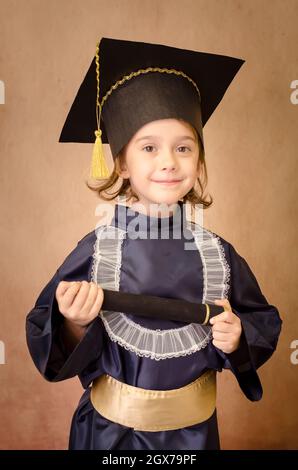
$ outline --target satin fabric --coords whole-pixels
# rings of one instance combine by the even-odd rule
[[[158,391],[134,387],[119,381],[108,375],[103,374],[93,382],[90,397],[93,407],[103,416],[109,420],[137,430],[154,432],[180,429],[206,421],[214,413],[216,402],[216,374],[215,370],[209,370],[195,381],[179,389]]]
[[[93,407],[90,401],[90,385],[92,380],[104,373],[130,385],[147,389],[168,390],[181,387],[193,381],[210,368],[218,372],[227,367],[232,371],[246,397],[253,401],[262,399],[262,388],[256,369],[269,359],[275,349],[282,324],[277,308],[268,303],[261,291],[256,279],[244,258],[240,256],[232,245],[219,236],[226,258],[231,270],[230,288],[228,297],[234,312],[241,319],[243,330],[239,349],[231,354],[225,354],[214,346],[211,341],[202,349],[190,355],[156,361],[149,358],[138,356],[110,340],[99,316],[89,325],[83,338],[73,351],[67,351],[60,338],[60,327],[64,318],[59,311],[55,295],[59,281],[90,280],[96,234],[94,230],[80,240],[39,295],[34,307],[28,314],[26,322],[27,343],[33,360],[37,368],[47,380],[55,382],[78,375],[85,390],[72,421],[69,443],[69,449],[120,449],[195,450],[220,448],[216,412],[204,423],[173,431],[151,432],[140,432],[105,419]],[[122,264],[120,276],[120,291],[179,298],[200,303],[202,299],[203,285],[202,261],[198,251],[184,251],[185,236],[181,239],[125,239],[122,248]],[[152,329],[164,329],[182,326],[184,322],[159,321],[137,316],[131,316],[135,322]],[[126,228],[130,218],[123,222],[121,215],[126,208],[116,205],[112,225]],[[159,220],[155,218],[155,227],[158,234],[160,229]],[[145,223],[147,217],[143,215]]]

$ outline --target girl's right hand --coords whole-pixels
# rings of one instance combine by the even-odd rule
[[[84,327],[93,321],[98,315],[101,309],[104,297],[102,288],[96,283],[84,281],[76,281],[74,282],[60,281],[56,290],[56,297],[61,314],[69,321],[79,326]]]

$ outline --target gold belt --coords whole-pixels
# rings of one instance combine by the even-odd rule
[[[111,421],[141,431],[162,431],[178,429],[194,425],[206,420],[214,413],[216,401],[216,371],[210,369],[193,382],[181,388],[169,390],[149,390],[125,384],[106,374],[99,377],[93,381],[90,398],[93,406],[102,416]]]

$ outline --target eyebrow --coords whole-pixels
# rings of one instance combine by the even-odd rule
[[[144,136],[139,138],[135,141],[136,143],[143,140],[148,140],[156,138],[160,139],[160,137],[156,135],[147,135],[149,136]],[[195,138],[190,136],[180,136],[175,140],[192,140],[190,141],[196,142]]]

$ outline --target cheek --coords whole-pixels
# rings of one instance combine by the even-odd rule
[[[195,160],[190,160],[187,162],[185,162],[185,167],[184,167],[186,172],[190,178],[196,178],[198,173],[198,162]]]
[[[153,164],[152,160],[144,158],[140,158],[135,167],[135,173],[141,175],[145,176],[150,173],[153,169]]]
[[[141,158],[139,161],[135,161],[134,165],[130,172],[131,176],[135,183],[140,184],[141,182],[140,180],[147,177],[152,171],[152,165],[144,160],[144,158],[141,162]]]

